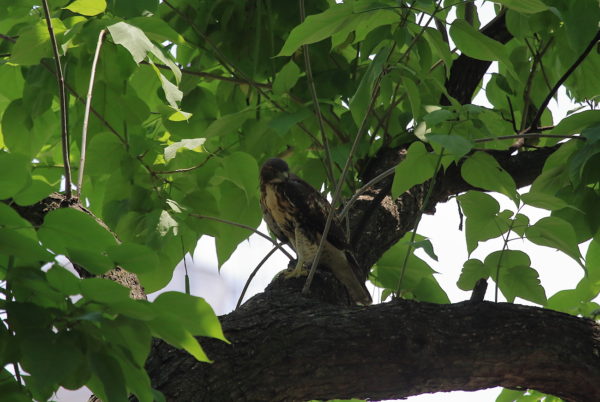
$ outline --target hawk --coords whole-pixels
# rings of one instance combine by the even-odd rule
[[[312,264],[319,245],[328,215],[332,207],[329,203],[314,187],[290,172],[286,162],[278,158],[271,158],[265,162],[260,171],[261,209],[269,230],[281,241],[290,245],[297,254],[297,263],[292,272],[286,274],[287,277],[296,277],[306,274],[305,266]],[[348,247],[339,222],[334,216],[319,262],[331,270],[337,279],[344,285],[353,301],[362,305],[370,304],[372,300],[364,282],[360,280],[359,268]]]

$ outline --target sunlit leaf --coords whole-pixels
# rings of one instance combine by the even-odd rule
[[[65,8],[73,12],[84,15],[89,16],[93,16],[101,13],[105,11],[106,7],[106,0],[75,0],[66,7]]]

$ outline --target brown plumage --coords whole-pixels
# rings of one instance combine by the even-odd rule
[[[290,172],[286,162],[277,158],[271,158],[264,163],[260,171],[261,206],[264,218],[270,230],[279,240],[290,245],[296,251],[298,262],[293,271],[287,277],[299,276],[305,273],[305,266],[310,267],[317,251],[331,206],[327,200],[312,186]],[[362,304],[371,304],[371,297],[363,281],[359,280],[360,274],[356,261],[349,250],[339,221],[334,217],[324,245],[319,263],[326,266],[346,288],[353,301]]]

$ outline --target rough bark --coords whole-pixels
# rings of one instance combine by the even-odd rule
[[[231,345],[208,339],[201,340],[213,364],[198,363],[190,356],[163,343],[158,343],[147,365],[155,386],[171,401],[240,400],[299,400],[345,398],[400,398],[428,392],[481,389],[496,386],[521,389],[531,388],[574,401],[600,401],[600,327],[591,321],[544,309],[504,303],[466,302],[450,305],[439,305],[403,300],[367,307],[343,307],[300,296],[301,281],[273,284],[266,292],[252,299],[237,311],[222,317],[222,325]]]

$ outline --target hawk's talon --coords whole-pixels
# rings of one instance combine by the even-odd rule
[[[300,277],[303,276],[307,276],[309,273],[309,269],[304,266],[304,264],[298,264],[291,270],[287,270],[283,272],[283,276],[287,279]]]

